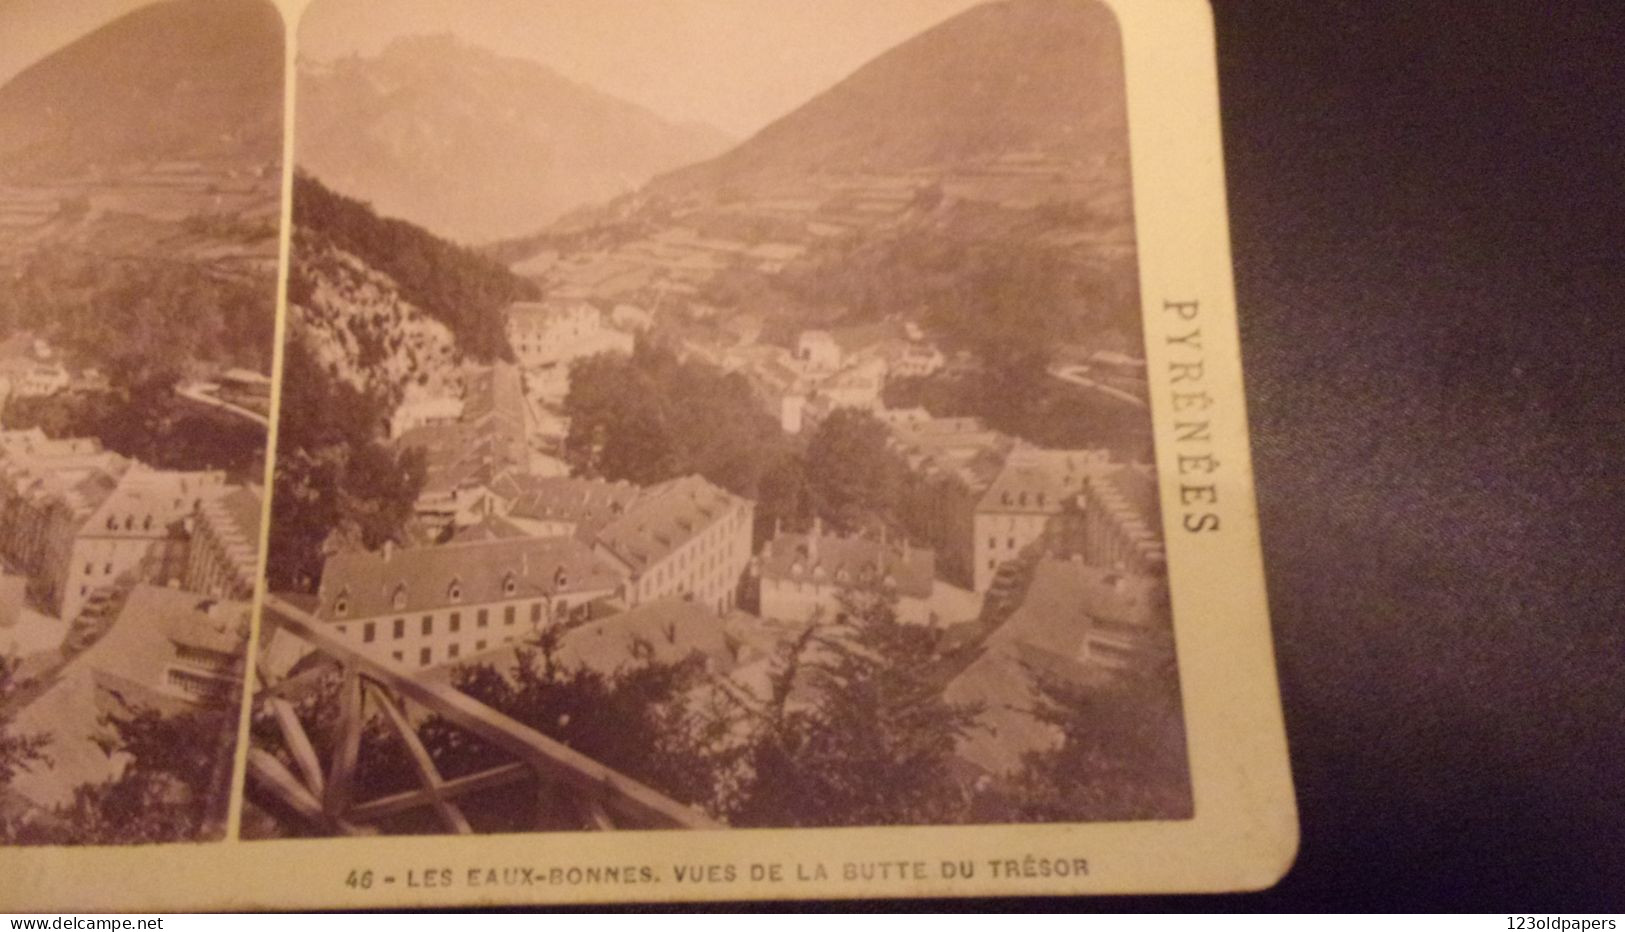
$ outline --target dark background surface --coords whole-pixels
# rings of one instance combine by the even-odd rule
[[[1298,864],[1275,890],[1250,896],[866,904],[873,909],[1263,910],[1557,912],[1625,909],[1625,258],[1625,3],[1342,0],[1215,0],[1238,300],[1271,608],[1303,835]]]
[[[1215,3],[1238,299],[1272,614],[1303,834],[1299,863],[1275,892],[1206,906],[1249,908],[1544,910],[1625,909],[1625,334],[1625,4],[1219,0]]]

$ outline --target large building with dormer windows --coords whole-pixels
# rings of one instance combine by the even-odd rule
[[[1086,479],[1112,470],[1109,453],[1103,450],[1053,450],[1019,447],[1011,451],[1001,471],[981,497],[974,514],[972,534],[973,589],[984,593],[990,588],[1000,565],[1015,558],[1024,548],[1041,537],[1052,520],[1084,491]]]
[[[335,554],[326,561],[315,612],[340,636],[381,658],[415,670],[457,661],[500,645],[517,642],[548,626],[583,616],[590,603],[616,595],[625,577],[619,567],[595,553],[589,545],[567,536],[484,539],[430,547]]]
[[[766,545],[760,557],[760,613],[763,618],[805,623],[820,615],[830,621],[842,612],[846,592],[862,589],[877,589],[896,598],[895,609],[898,621],[923,624],[933,622],[929,603],[934,585],[934,553],[930,550],[863,537],[827,534],[817,522],[809,534],[781,533]]]
[[[621,567],[625,575],[624,599],[628,608],[670,596],[690,599],[722,615],[735,607],[739,585],[750,562],[755,503],[729,493],[695,474],[654,486],[626,505],[624,512],[597,531],[595,537],[598,553]]]

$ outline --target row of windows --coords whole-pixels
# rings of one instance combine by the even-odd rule
[[[424,646],[418,651],[417,660],[419,667],[427,667],[435,663],[435,654],[432,646]],[[458,659],[461,655],[461,644],[453,643],[448,646],[443,658],[448,661]],[[487,640],[478,640],[474,646],[474,653],[484,652],[489,646]],[[401,650],[394,650],[391,655],[395,661],[405,663],[405,652]]]
[[[392,640],[401,640],[407,636],[407,618],[396,618],[391,622]],[[541,623],[545,612],[545,605],[541,602],[532,602],[528,608],[529,620],[533,626]],[[517,605],[507,605],[502,608],[502,626],[507,627],[514,626],[518,620]],[[362,643],[374,643],[378,636],[378,623],[370,621],[362,625]],[[435,631],[435,615],[427,614],[421,617],[419,628],[421,636],[432,636]],[[447,630],[454,635],[462,630],[462,612],[453,611],[447,617]],[[489,609],[481,608],[475,614],[474,623],[477,628],[488,628],[491,620]]]

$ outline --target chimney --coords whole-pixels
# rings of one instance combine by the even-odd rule
[[[815,516],[811,532],[808,538],[808,546],[809,566],[817,561],[818,554],[818,546],[822,531],[822,524],[821,517]]]
[[[383,545],[381,553],[383,562],[389,563],[394,556],[395,542],[392,538],[386,540]]]

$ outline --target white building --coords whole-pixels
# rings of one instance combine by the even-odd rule
[[[633,347],[633,334],[606,325],[603,314],[595,307],[585,301],[521,302],[512,305],[505,311],[507,339],[520,365],[527,369],[540,369],[568,364],[575,360],[607,352],[630,353]]]
[[[977,592],[987,592],[1001,564],[1015,558],[1020,551],[1043,535],[1051,520],[1062,513],[1068,500],[1076,500],[1090,475],[1100,475],[1112,469],[1107,450],[1048,450],[1022,446],[1012,450],[1002,470],[978,502],[974,515],[972,545],[973,588]]]
[[[335,554],[325,562],[315,613],[344,638],[379,657],[415,670],[458,660],[521,639],[582,612],[592,602],[612,595],[625,579],[620,569],[572,536],[487,539],[420,548]]]
[[[628,505],[623,513],[596,532],[597,552],[620,565],[625,572],[624,600],[629,607],[669,596],[687,598],[722,614],[735,607],[739,583],[750,562],[755,503],[724,491],[699,476],[688,476],[653,487]]]
[[[760,614],[764,618],[805,624],[819,613],[832,620],[843,610],[843,593],[860,588],[873,588],[895,595],[898,621],[923,624],[931,621],[930,601],[934,584],[934,555],[932,551],[860,537],[825,534],[817,524],[810,534],[779,533],[763,550],[760,560]]]

